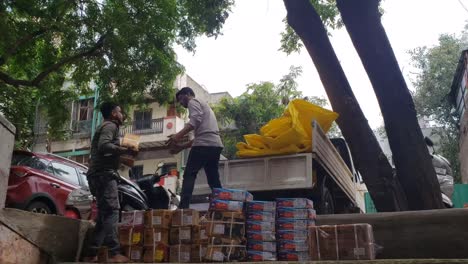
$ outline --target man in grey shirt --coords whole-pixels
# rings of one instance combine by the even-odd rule
[[[189,110],[189,121],[181,131],[170,137],[168,144],[177,145],[176,150],[172,153],[176,153],[182,149],[191,147],[183,177],[183,181],[181,197],[181,201],[179,205],[180,209],[188,208],[190,203],[195,183],[196,177],[200,169],[204,168],[210,188],[221,188],[218,169],[220,156],[223,146],[219,133],[217,121],[213,111],[208,104],[195,98],[193,90],[189,87],[185,87],[176,93],[177,102]],[[182,145],[178,145],[182,138],[193,130],[194,132],[194,139],[188,143]]]

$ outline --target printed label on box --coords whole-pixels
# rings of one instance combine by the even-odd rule
[[[179,239],[182,240],[190,240],[191,238],[191,230],[189,229],[187,230],[183,229],[185,230],[180,229],[179,232]]]
[[[141,240],[141,233],[137,232],[135,233],[133,233],[132,236],[132,243],[135,244],[139,243]]]
[[[179,257],[180,261],[185,262],[191,261],[190,260],[190,253],[188,252],[179,252]]]
[[[354,248],[354,255],[357,256],[364,256],[365,254],[365,248]]]
[[[213,253],[213,260],[216,261],[224,261],[224,254],[222,252],[216,251],[214,252]]]
[[[160,261],[164,260],[164,251],[162,250],[156,250],[155,253],[155,259],[156,261]]]
[[[213,233],[216,234],[224,234],[225,228],[224,224],[215,224],[213,229]]]
[[[140,250],[132,250],[130,256],[131,254],[130,258],[133,260],[140,260],[141,258],[141,254]]]
[[[208,238],[206,233],[206,229],[201,229],[200,232],[200,238],[203,239],[207,239]]]
[[[162,233],[160,232],[155,232],[154,235],[154,240],[157,242],[161,242],[162,237]]]
[[[154,216],[153,219],[153,223],[151,224],[156,225],[161,225],[162,223],[162,217],[160,216]]]
[[[185,215],[184,217],[183,215],[183,220],[182,225],[191,225],[192,223],[193,218],[192,217],[191,215]]]

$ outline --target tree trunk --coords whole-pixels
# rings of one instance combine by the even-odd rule
[[[405,191],[408,202],[409,209],[416,210],[443,208],[440,189],[428,150],[423,139],[423,135],[419,126],[413,101],[402,74],[395,56],[380,19],[381,15],[378,9],[380,0],[337,0],[337,5],[349,34],[366,70],[375,91],[385,121],[385,125],[397,172],[397,176]]]
[[[337,122],[349,145],[358,169],[362,175],[376,207],[378,211],[398,211],[407,209],[406,199],[401,188],[393,174],[392,168],[382,151],[354,95],[329,39],[325,28],[318,14],[308,0],[284,0],[287,11],[287,19],[289,24],[302,40],[317,69],[333,109],[340,115]]]

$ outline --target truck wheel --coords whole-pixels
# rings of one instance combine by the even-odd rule
[[[325,185],[323,185],[322,188],[320,195],[320,200],[318,204],[318,210],[319,214],[334,214],[335,209],[334,200],[333,196],[329,188]]]
[[[35,213],[47,214],[51,214],[52,211],[46,203],[39,201],[35,201],[28,205],[27,210],[28,211]]]

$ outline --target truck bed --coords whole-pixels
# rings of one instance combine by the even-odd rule
[[[222,184],[224,188],[244,189],[252,192],[259,191],[267,191],[295,189],[310,189],[314,187],[313,172],[313,168],[318,165],[324,168],[345,194],[354,204],[361,208],[364,204],[358,193],[356,184],[353,179],[353,175],[333,145],[315,120],[312,124],[313,128],[312,143],[312,153],[306,153],[278,156],[273,156],[258,158],[221,161],[219,166],[220,178]],[[211,193],[208,185],[204,171],[202,169],[197,177],[193,195],[202,195]]]

